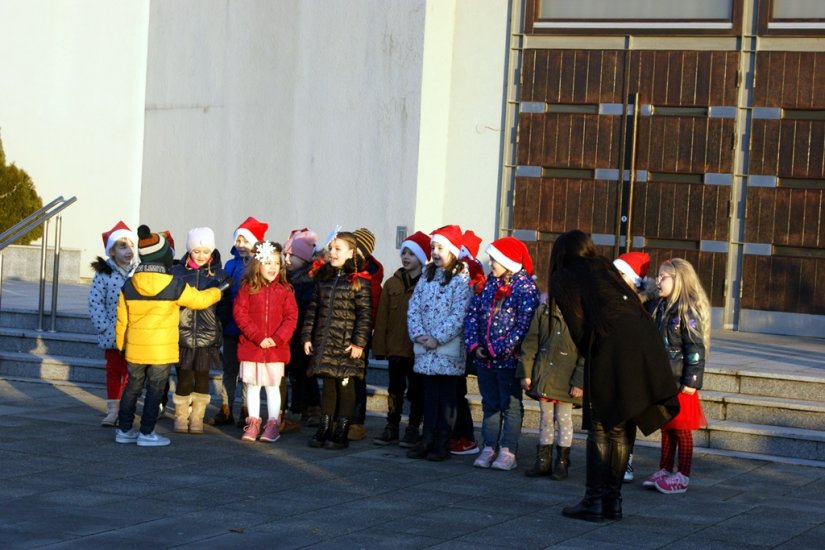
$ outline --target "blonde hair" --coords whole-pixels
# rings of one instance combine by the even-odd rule
[[[666,312],[676,312],[684,326],[686,326],[690,335],[696,335],[701,336],[706,355],[709,353],[711,333],[711,309],[708,297],[691,263],[680,257],[664,261],[659,270],[672,277],[673,283],[673,290],[667,298]],[[699,326],[691,326],[690,319],[694,319]]]

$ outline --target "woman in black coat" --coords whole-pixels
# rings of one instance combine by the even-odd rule
[[[583,428],[588,429],[585,497],[578,505],[563,508],[563,516],[586,520],[621,519],[621,487],[629,452],[625,423],[631,419],[645,434],[652,433],[678,413],[678,401],[670,373],[668,358],[651,317],[643,308],[637,296],[626,284],[610,261],[597,255],[592,240],[579,229],[562,234],[554,243],[550,260],[550,287],[552,296],[562,312],[576,346],[585,358],[583,409]]]

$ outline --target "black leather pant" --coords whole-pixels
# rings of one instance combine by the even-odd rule
[[[592,500],[602,499],[608,505],[621,502],[621,492],[624,474],[627,464],[630,449],[627,436],[625,423],[620,424],[607,431],[604,428],[603,424],[597,421],[593,421],[591,429],[588,434],[586,452],[586,490],[585,499]]]

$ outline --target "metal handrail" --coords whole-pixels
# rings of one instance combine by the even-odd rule
[[[78,200],[73,196],[67,200],[60,196],[25,218],[7,230],[0,234],[0,301],[2,297],[3,265],[3,258],[2,251],[37,227],[43,224],[43,231],[41,242],[38,312],[38,331],[43,331],[43,323],[45,296],[46,272],[46,258],[48,242],[49,221],[56,216],[55,233],[51,304],[51,325],[50,332],[55,332],[56,326],[57,299],[59,280],[59,260],[61,244],[62,217],[59,213]]]

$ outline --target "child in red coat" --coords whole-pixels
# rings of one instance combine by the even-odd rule
[[[242,439],[246,441],[256,441],[261,429],[260,402],[261,386],[265,389],[267,397],[268,420],[260,437],[261,441],[274,442],[280,437],[279,427],[280,399],[279,385],[284,375],[284,365],[290,360],[290,341],[297,324],[298,309],[292,288],[286,280],[281,245],[270,241],[259,241],[254,247],[233,306],[233,316],[241,332],[238,344],[238,359],[240,363],[240,377],[247,386],[247,400],[248,414]]]

